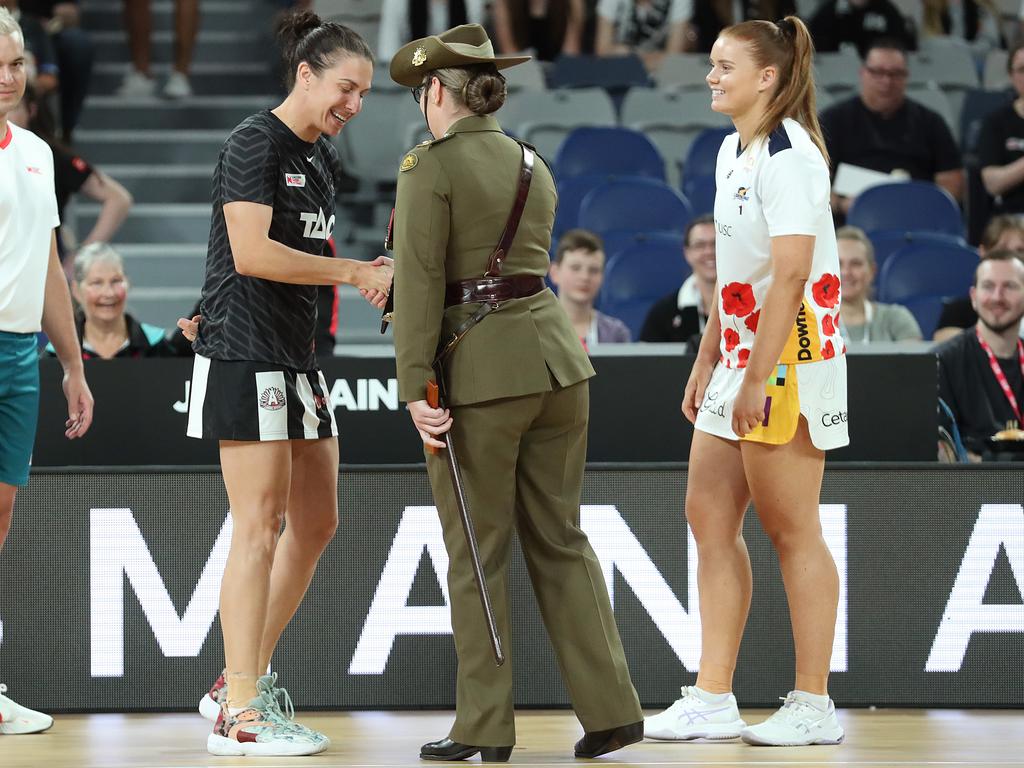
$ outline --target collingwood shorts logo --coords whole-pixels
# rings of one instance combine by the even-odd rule
[[[325,215],[321,207],[317,214],[304,212],[300,214],[299,218],[305,225],[303,236],[307,238],[321,239],[326,240],[330,238],[335,222],[335,217],[333,214],[329,219],[325,219]]]
[[[271,411],[277,411],[285,407],[286,402],[285,395],[279,388],[271,386],[264,389],[260,395],[259,402],[260,408]]]

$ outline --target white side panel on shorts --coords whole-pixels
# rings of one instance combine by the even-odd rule
[[[260,441],[269,440],[288,439],[288,413],[285,377],[284,371],[265,371],[255,373],[256,395],[256,406],[258,417]]]
[[[210,359],[197,354],[194,359],[194,364],[188,406],[187,437],[203,438],[203,411],[210,367]]]
[[[319,437],[318,430],[320,422],[316,410],[314,395],[306,374],[300,371],[296,377],[296,390],[303,409],[302,423],[303,429],[303,436],[307,439],[315,439]]]

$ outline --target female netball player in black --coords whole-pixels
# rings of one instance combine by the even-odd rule
[[[213,214],[188,417],[188,436],[217,440],[233,523],[232,541],[221,587],[220,611],[226,658],[226,693],[220,680],[211,692],[217,721],[207,747],[215,755],[290,755],[319,753],[329,744],[325,736],[298,725],[281,712],[279,701],[286,698],[266,671],[278,639],[303,598],[321,554],[337,526],[338,433],[325,382],[313,356],[317,285],[345,283],[357,286],[371,303],[381,306],[390,287],[392,268],[384,258],[369,263],[321,256],[334,224],[336,153],[329,140],[359,113],[372,79],[373,59],[366,42],[350,29],[306,12],[285,17],[279,32],[290,94],[277,108],[256,113],[236,127],[222,149],[214,177]]]

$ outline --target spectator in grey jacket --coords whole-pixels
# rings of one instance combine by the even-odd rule
[[[559,299],[584,347],[589,350],[595,345],[609,343],[625,343],[631,341],[630,331],[621,320],[598,311],[593,307],[603,280],[605,256],[603,242],[598,235],[583,229],[568,230],[560,239],[550,271],[551,282],[558,287]]]
[[[897,304],[884,304],[870,300],[877,268],[872,243],[861,229],[851,226],[843,226],[836,233],[840,262],[842,299],[840,313],[840,332],[847,342],[867,343],[882,341],[922,340],[922,332],[915,318],[907,308]]]

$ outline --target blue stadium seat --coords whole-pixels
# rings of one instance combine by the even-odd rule
[[[610,181],[591,191],[585,196],[580,207],[578,226],[605,235],[617,232],[672,232],[683,233],[688,223],[693,217],[691,206],[682,194],[663,183],[652,179],[635,178]]]
[[[716,188],[715,175],[718,153],[725,138],[736,130],[731,128],[708,128],[701,132],[694,141],[689,150],[683,166],[682,189],[685,196],[690,201],[695,214],[713,213]]]
[[[912,312],[920,327],[925,340],[930,340],[934,334],[943,308],[943,296],[924,295],[905,299],[900,303]]]
[[[691,205],[695,215],[713,214],[716,194],[716,182],[714,176],[706,176],[690,177],[686,176],[683,181],[683,193]]]
[[[934,242],[914,242],[898,250],[889,257],[880,273],[877,286],[879,301],[902,303],[915,298],[927,296],[938,297],[962,296],[966,294],[973,281],[973,276],[979,260],[977,252],[967,246]]]
[[[688,178],[705,177],[709,176],[713,178],[715,173],[718,154],[722,143],[727,136],[736,131],[734,127],[726,128],[708,128],[701,132],[694,141],[689,150],[684,165],[684,181]]]
[[[608,251],[609,259],[605,269],[604,280],[597,306],[599,310],[622,320],[630,329],[633,339],[637,339],[650,306],[674,288],[678,288],[689,274],[689,268],[683,257],[683,235],[674,233],[657,233],[645,236],[638,236],[632,244],[614,254]]]
[[[884,184],[866,190],[855,199],[847,218],[847,223],[861,228],[866,231],[901,229],[907,231],[929,231],[964,237],[964,226],[960,210],[956,202],[945,190],[930,182],[911,181],[902,183]]]
[[[553,250],[559,237],[566,231],[577,227],[580,207],[583,200],[590,191],[614,179],[614,177],[604,174],[593,174],[572,177],[559,180],[557,184],[558,202],[552,234],[552,248]]]
[[[651,80],[640,58],[633,53],[622,56],[561,56],[555,60],[549,74],[549,84],[552,89],[563,88],[600,87],[612,93],[622,94],[631,87],[650,87]]]
[[[561,181],[571,177],[601,173],[612,175],[643,177],[665,181],[665,163],[654,144],[641,131],[619,127],[579,127],[568,134],[559,149],[554,165],[557,179]]]
[[[892,230],[878,230],[867,233],[873,245],[875,258],[878,270],[880,271],[890,256],[898,250],[912,243],[934,243],[967,246],[966,242],[962,237],[941,233],[925,231],[908,231],[901,229]]]

